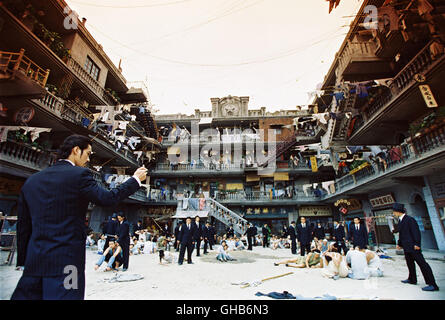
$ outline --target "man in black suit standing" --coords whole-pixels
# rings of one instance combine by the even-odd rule
[[[368,234],[366,228],[363,224],[360,223],[360,218],[356,217],[355,217],[353,221],[355,222],[349,226],[348,239],[350,242],[352,239],[353,246],[354,248],[358,246],[361,248],[367,248],[368,244]]]
[[[59,160],[55,164],[28,178],[21,190],[18,208],[17,245],[17,266],[24,266],[24,270],[11,299],[50,299],[54,300],[65,299],[84,300],[85,280],[85,245],[86,241],[85,226],[85,218],[89,202],[103,206],[115,206],[140,188],[140,182],[145,180],[147,171],[145,168],[139,168],[130,179],[113,190],[106,190],[99,185],[93,177],[91,171],[85,167],[92,152],[91,140],[87,137],[76,135],[67,137],[61,146],[58,155]]]
[[[209,243],[211,234],[210,233],[210,224],[208,220],[204,226],[203,225],[202,233],[204,244],[204,254],[208,254],[207,248],[208,248]]]
[[[264,248],[268,247],[269,243],[268,244],[269,236],[269,232],[268,225],[266,224],[264,224],[263,228],[262,226],[263,243],[263,248]]]
[[[179,236],[181,229],[183,225],[183,221],[181,219],[178,223],[178,225],[176,226],[174,231],[175,239],[174,247],[176,252],[180,251],[179,250]]]
[[[226,234],[227,238],[235,237],[234,236],[234,232],[233,225],[230,225],[230,226],[227,230]]]
[[[181,230],[179,234],[180,251],[178,261],[178,265],[183,265],[184,255],[187,248],[187,260],[188,264],[192,264],[192,253],[195,242],[194,239],[195,239],[196,225],[192,223],[191,219],[189,216],[186,220],[186,224],[182,226]]]
[[[439,287],[437,285],[431,268],[425,260],[421,251],[421,233],[417,221],[413,218],[407,215],[403,204],[398,203],[394,203],[393,208],[393,213],[399,220],[398,228],[399,232],[399,238],[397,246],[397,249],[403,248],[406,262],[409,272],[408,279],[401,281],[404,283],[417,284],[417,278],[415,265],[415,261],[419,267],[428,286],[421,289],[425,291],[439,291]]]
[[[300,221],[302,222],[297,226],[297,238],[299,243],[300,249],[300,255],[303,256],[305,255],[305,252],[310,253],[310,244],[312,240],[312,232],[310,226],[306,223],[306,219],[305,217],[301,217]]]
[[[203,239],[203,226],[200,221],[200,217],[196,215],[195,220],[195,236],[194,241],[195,239],[196,245],[197,255],[195,256],[200,256],[200,248],[201,242]]]
[[[213,250],[213,247],[212,247],[216,242],[216,231],[213,225],[210,225],[209,228],[209,246],[210,250]]]
[[[291,224],[288,229],[288,233],[290,237],[291,241],[291,252],[292,254],[296,254],[297,247],[296,244],[297,235],[296,232],[296,225],[295,221],[292,221]]]
[[[252,250],[252,246],[254,241],[254,238],[257,233],[257,228],[252,225],[252,223],[249,223],[249,227],[246,231],[245,235],[247,236],[248,248],[248,250]]]
[[[325,237],[325,232],[324,228],[319,221],[317,224],[315,228],[313,233],[313,237],[317,238],[319,240],[323,240]]]
[[[126,219],[124,214],[121,212],[120,214],[119,212],[117,217],[119,222],[118,233],[118,237],[116,241],[121,247],[122,248],[123,260],[123,271],[127,271],[129,264],[130,231],[129,224]]]
[[[133,232],[133,236],[137,236],[136,231],[139,231],[143,229],[142,222],[141,220],[138,220],[137,224],[134,228]]]
[[[342,249],[343,250],[343,254],[346,255],[348,250],[346,247],[345,242],[345,232],[344,228],[342,224],[339,224],[339,222],[335,220],[334,223],[333,236],[335,243],[334,245],[337,249],[340,254]]]
[[[117,213],[113,213],[113,214],[109,221],[108,221],[104,231],[105,231],[106,241],[104,247],[105,249],[108,248],[109,241],[115,241],[115,240],[117,236],[118,223],[117,218]]]

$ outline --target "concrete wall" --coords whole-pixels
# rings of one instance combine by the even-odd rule
[[[72,40],[71,54],[73,59],[77,62],[83,67],[85,64],[88,55],[93,61],[100,69],[99,77],[98,81],[101,86],[105,88],[106,79],[107,79],[108,70],[104,63],[100,59],[93,51],[83,39],[76,33]]]
[[[409,183],[402,184],[400,183],[394,183],[393,188],[383,189],[369,194],[369,198],[372,198],[388,194],[393,192],[396,202],[404,204],[407,211],[407,214],[413,217],[418,217],[427,218],[429,215],[426,202],[425,204],[424,185]],[[429,249],[438,249],[435,237],[433,230],[421,231],[422,248]],[[420,196],[422,200],[419,204],[415,202],[416,195]],[[368,209],[363,208],[368,215],[371,211],[371,207]]]

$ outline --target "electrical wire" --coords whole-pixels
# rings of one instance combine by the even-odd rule
[[[90,3],[73,0],[69,0],[69,2],[71,2],[80,5],[96,7],[105,8],[125,9],[142,8],[155,7],[166,6],[185,3],[187,2],[196,1],[194,0],[183,0],[173,1],[165,3],[148,4],[140,5],[131,5],[123,6],[107,5],[103,5],[94,3]]]

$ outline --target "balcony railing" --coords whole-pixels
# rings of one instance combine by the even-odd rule
[[[316,200],[321,198],[312,194],[301,192],[297,192],[290,195],[283,192],[278,192],[274,195],[269,192],[259,191],[246,192],[242,191],[219,191],[216,195],[216,200],[221,201],[228,201],[232,200],[241,201],[256,201],[287,200]]]
[[[21,49],[19,53],[0,51],[0,72],[9,73],[13,77],[16,72],[21,72],[27,77],[37,82],[40,86],[45,87],[47,81],[49,76],[50,70],[48,69],[45,70],[39,66],[25,55],[25,50]]]
[[[352,58],[376,58],[375,53],[376,49],[376,45],[371,42],[348,42],[345,47],[338,60],[339,64],[338,70],[340,75],[344,71]]]
[[[177,164],[177,165],[165,163],[158,163],[156,166],[156,171],[199,171],[220,170],[224,170],[228,171],[235,170],[242,170],[245,166],[242,164],[216,164],[212,165],[212,164],[208,165],[200,164]]]
[[[116,101],[112,97],[101,85],[98,81],[93,78],[81,65],[74,60],[75,59],[70,58],[67,64],[72,70],[83,82],[85,84],[94,92],[101,98],[110,105],[116,105]]]
[[[39,150],[30,146],[24,144],[11,141],[7,141],[0,143],[0,150],[1,160],[9,162],[18,165],[23,166],[36,171],[39,171],[44,169],[50,165],[55,161],[55,156],[48,152]]]
[[[427,129],[424,133],[417,136],[412,139],[408,138],[405,142],[398,146],[393,147],[392,149],[388,151],[386,159],[386,164],[378,167],[370,164],[364,165],[344,176],[336,180],[335,184],[335,194],[341,193],[345,189],[351,186],[358,185],[384,174],[395,171],[414,162],[419,159],[424,157],[425,153],[436,150],[438,151],[445,150],[445,121],[441,121],[443,122],[431,128]]]
[[[366,117],[365,121],[360,126],[356,126],[352,134],[358,130],[368,122],[366,121],[379,113],[394,100],[399,96],[402,91],[416,83],[415,76],[417,74],[423,74],[429,70],[432,66],[437,64],[444,59],[444,55],[441,56],[433,60],[431,56],[430,46],[433,42],[429,42],[395,77],[394,78],[391,85],[391,89],[379,97],[366,109],[364,113]]]

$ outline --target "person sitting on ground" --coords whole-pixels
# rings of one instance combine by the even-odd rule
[[[350,265],[351,269],[348,275],[349,278],[354,279],[360,280],[364,280],[368,279],[370,275],[370,271],[368,267],[368,262],[366,258],[365,248],[358,246],[353,250],[349,250],[346,256],[346,262]]]
[[[235,259],[232,258],[229,254],[229,248],[226,242],[227,241],[222,241],[221,245],[219,246],[218,251],[217,260],[224,262],[230,261],[234,261]]]
[[[238,250],[242,250],[246,249],[245,245],[244,245],[243,241],[242,241],[237,237],[235,237],[235,249]]]
[[[368,267],[370,272],[370,276],[373,277],[382,277],[383,275],[383,266],[380,257],[375,253],[370,250],[365,250],[366,258],[368,263]]]
[[[345,257],[338,253],[336,248],[332,244],[327,252],[322,255],[322,259],[326,259],[323,263],[324,267],[321,271],[322,276],[329,278],[332,278],[336,280],[340,277],[344,278],[348,276],[349,271],[347,266]]]
[[[108,262],[107,266],[106,271],[114,270],[118,269],[121,264],[122,266],[123,260],[123,255],[122,250],[118,243],[110,239],[109,243],[109,247],[108,247],[93,268],[97,271],[104,261]]]
[[[321,242],[320,250],[322,254],[328,251],[329,249],[329,247],[327,239],[323,239]]]
[[[136,239],[134,239],[133,242],[134,243],[130,245],[130,255],[136,255],[141,254],[141,243]]]
[[[97,242],[98,250],[98,254],[101,255],[103,254],[105,244],[106,240],[106,237],[103,233],[100,237],[100,238]]]
[[[94,235],[95,234],[91,233],[87,236],[86,241],[86,246],[87,248],[94,245],[95,243],[94,238],[93,240]]]

